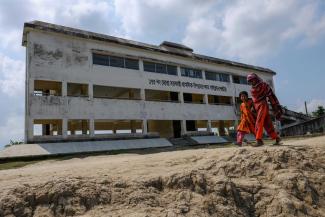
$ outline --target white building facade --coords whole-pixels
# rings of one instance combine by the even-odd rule
[[[23,44],[26,48],[26,89],[25,142],[30,143],[42,141],[62,141],[67,140],[105,138],[110,135],[147,135],[153,132],[167,138],[179,137],[188,133],[202,131],[213,132],[220,135],[227,134],[228,130],[233,128],[238,118],[236,100],[239,92],[244,90],[249,92],[249,87],[246,82],[247,73],[255,72],[272,85],[275,72],[269,69],[229,61],[201,55],[193,53],[192,49],[182,45],[169,42],[164,42],[158,46],[152,45],[42,22],[36,21],[24,24]]]

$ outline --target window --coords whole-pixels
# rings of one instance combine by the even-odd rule
[[[166,67],[167,69],[166,65],[162,64],[160,64],[156,63],[156,71],[157,73],[161,73],[166,74]]]
[[[202,71],[200,70],[189,68],[187,68],[181,67],[181,75],[185,77],[200,78],[202,78]]]
[[[97,54],[93,53],[93,64],[100,65],[102,65],[114,67],[125,68],[138,70],[139,68],[139,61],[135,59],[126,58],[122,57],[107,55]]]
[[[246,77],[242,76],[237,76],[233,75],[233,83],[242,84],[248,85],[248,83]]]
[[[93,53],[93,64],[102,65],[109,66],[109,56],[105,55],[97,54]]]
[[[219,76],[220,80],[218,81],[226,82],[230,82],[230,76],[228,74],[220,73],[219,72]]]
[[[144,71],[152,72],[156,72],[155,66],[156,67],[155,63],[149,62],[144,62]]]
[[[152,62],[144,61],[144,71],[150,72],[154,72],[159,73],[173,75],[177,75],[177,66],[169,65],[160,63],[156,63]]]
[[[118,57],[110,56],[110,66],[115,67],[125,68],[124,67],[124,58]]]
[[[139,70],[139,61],[134,59],[125,58],[125,68]]]
[[[224,82],[229,82],[230,80],[230,76],[228,74],[222,73],[213,72],[209,71],[207,71],[205,72],[206,78],[206,80],[212,80]]]
[[[170,75],[177,75],[177,66],[167,65],[167,73]]]

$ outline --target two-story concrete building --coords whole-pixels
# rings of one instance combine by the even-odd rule
[[[22,43],[26,48],[26,96],[25,139],[26,143],[49,140],[62,141],[68,141],[80,138],[87,139],[103,138],[107,135],[123,135],[127,134],[144,135],[156,132],[163,138],[178,137],[189,132],[198,131],[214,132],[219,135],[224,135],[234,126],[238,116],[235,102],[239,92],[243,90],[250,91],[245,78],[248,73],[255,72],[272,85],[275,72],[269,69],[197,54],[190,47],[170,42],[163,42],[158,46],[57,25],[38,21],[25,23]]]

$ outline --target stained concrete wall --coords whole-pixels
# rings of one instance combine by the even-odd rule
[[[180,103],[157,102],[144,101],[144,89],[153,89],[179,92],[181,96],[183,92],[203,94],[207,102],[207,95],[237,96],[239,92],[244,90],[249,91],[249,86],[245,85],[215,81],[184,77],[180,76],[180,67],[183,66],[205,70],[225,72],[232,74],[245,76],[254,70],[191,60],[185,57],[176,56],[104,42],[76,38],[71,36],[34,30],[27,33],[27,47],[26,101],[26,128],[25,133],[26,141],[33,141],[33,119],[63,119],[63,136],[66,136],[67,119],[90,119],[90,136],[93,136],[94,119],[131,119],[144,121],[144,133],[146,133],[146,120],[153,119],[182,120],[184,125],[185,120],[233,120],[237,118],[233,106],[212,105],[184,104],[180,96]],[[113,86],[141,89],[141,100],[135,100],[93,99],[93,85]],[[139,61],[140,70],[111,67],[92,64],[92,52],[101,52],[107,54],[129,57],[136,57]],[[62,97],[57,97],[52,96],[46,97],[33,96],[34,80],[62,81]],[[178,66],[178,76],[147,72],[143,71],[143,60],[151,60],[160,61]],[[88,97],[67,97],[67,83],[76,83],[89,84]],[[162,80],[185,83],[180,86],[164,86]],[[256,71],[264,80],[272,80],[272,74]],[[220,88],[199,88],[203,85],[214,85]],[[191,86],[187,82],[196,84]],[[185,128],[183,125],[183,133]]]
[[[315,118],[311,120],[305,121],[301,123],[295,124],[295,125],[284,128],[281,129],[281,134],[284,136],[289,136],[304,135],[308,133],[315,133],[324,132],[325,130],[325,116],[317,118]]]

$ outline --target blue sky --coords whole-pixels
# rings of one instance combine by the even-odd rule
[[[54,1],[50,0],[39,1],[35,0],[1,0],[0,5],[0,143],[0,148],[8,143],[10,139],[19,140],[23,139],[24,121],[24,94],[25,48],[21,46],[23,23],[34,20],[39,20],[116,36],[153,44],[159,44],[165,40],[181,43],[193,48],[196,53],[267,67],[277,72],[275,79],[276,91],[282,104],[295,111],[303,111],[303,104],[306,99],[310,111],[314,110],[318,105],[325,105],[325,0],[235,0],[231,1],[193,0],[97,0]]]

